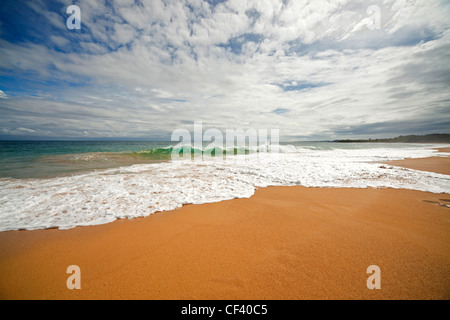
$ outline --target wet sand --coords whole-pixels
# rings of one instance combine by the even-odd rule
[[[400,160],[390,161],[384,163],[389,165],[403,167],[411,169],[439,173],[443,174],[450,175],[450,154],[446,157],[438,156],[440,157],[417,158]],[[446,153],[450,153],[450,148],[439,148],[434,150],[438,152]]]
[[[253,197],[200,205],[188,205],[176,210],[131,220],[119,220],[110,224],[61,230],[14,231],[0,233],[0,298],[5,299],[450,299],[450,207],[450,195],[392,189],[356,189],[280,187],[258,189]],[[81,290],[69,290],[66,286],[68,265],[78,265],[81,270]],[[369,275],[365,272],[370,265],[378,265],[381,271],[381,290],[369,290],[365,284]]]
[[[435,150],[439,152],[448,153],[450,153],[450,147],[446,147],[444,148],[436,148]]]

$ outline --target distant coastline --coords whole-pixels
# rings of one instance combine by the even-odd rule
[[[430,134],[426,135],[421,135],[423,136],[415,135],[400,136],[393,138],[380,139],[356,140],[352,139],[340,140],[335,140],[332,142],[345,143],[356,143],[354,142],[361,143],[369,142],[396,143],[450,143],[450,134]]]

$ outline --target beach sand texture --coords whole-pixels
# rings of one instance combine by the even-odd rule
[[[443,174],[450,175],[450,155],[447,157],[433,157],[413,159],[398,160],[386,162],[386,164],[417,170],[434,172]],[[439,148],[435,151],[446,153],[450,152],[450,148]]]
[[[307,188],[297,187],[271,187],[258,189],[253,197],[199,205],[186,205],[174,211],[157,213],[145,218],[119,220],[108,224],[62,230],[9,231],[0,233],[0,299],[296,299],[450,299],[450,195],[398,189]],[[419,167],[426,171],[448,171],[448,157],[434,157],[423,159],[409,159],[389,163],[412,168]],[[68,265],[78,265],[81,270],[81,289],[68,290],[65,282],[69,276],[66,272]],[[369,275],[366,268],[375,264],[381,269],[381,290],[368,290],[366,283]]]
[[[4,299],[294,299],[450,299],[450,219],[450,196],[446,194],[434,194],[417,191],[386,189],[349,189],[289,187],[271,187],[258,190],[253,197],[200,205],[188,205],[168,213],[160,213],[144,218],[117,221],[109,224],[65,230],[12,231],[0,233],[0,296]],[[381,290],[370,290],[366,287],[367,267],[375,264],[381,268]],[[81,269],[81,290],[69,290],[66,286],[68,265],[78,265]]]

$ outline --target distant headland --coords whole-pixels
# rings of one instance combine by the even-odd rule
[[[332,142],[347,143],[351,143],[355,142],[359,143],[368,142],[372,142],[395,143],[450,143],[450,134],[429,134],[427,135],[412,135],[400,136],[393,138],[378,139],[358,140],[335,140]]]

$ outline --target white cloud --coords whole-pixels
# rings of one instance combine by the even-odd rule
[[[69,40],[66,38],[59,36],[51,35],[50,38],[55,44],[61,47],[66,46],[68,43],[69,45]]]
[[[9,99],[8,109],[17,111],[0,121],[0,125],[9,126],[12,121],[26,120],[27,126],[43,128],[49,121],[55,124],[54,132],[66,135],[84,131],[101,136],[131,136],[148,134],[155,131],[170,132],[179,126],[197,120],[203,120],[205,126],[281,128],[286,136],[331,136],[340,128],[380,122],[411,121],[436,117],[448,120],[449,82],[448,48],[450,43],[447,7],[438,1],[374,1],[381,9],[382,29],[372,31],[367,28],[367,1],[227,1],[214,7],[201,0],[171,1],[142,1],[142,6],[132,1],[122,0],[112,4],[104,1],[80,1],[82,24],[89,32],[76,35],[79,47],[75,52],[58,52],[42,44],[0,42],[0,68],[39,73],[40,78],[75,82],[78,78],[89,79],[89,87],[66,87],[62,101],[26,98],[28,113],[23,109],[23,100]],[[65,34],[49,36],[56,45],[65,45]],[[290,110],[281,114],[273,114],[276,109]],[[436,116],[437,109],[445,112]],[[427,40],[420,44],[421,37]]]
[[[135,35],[135,32],[133,28],[126,24],[119,24],[117,23],[114,25],[115,33],[112,37],[118,44],[126,44],[130,42],[134,39]]]

